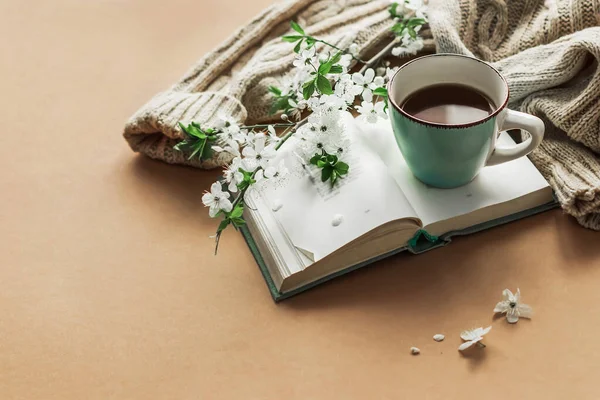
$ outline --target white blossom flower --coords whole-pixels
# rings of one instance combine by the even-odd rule
[[[346,135],[342,134],[335,140],[324,141],[324,150],[329,154],[334,155],[341,159],[348,156],[351,147],[350,145],[350,141]]]
[[[423,39],[420,36],[414,39],[409,36],[407,40],[403,38],[401,46],[392,49],[392,55],[396,56],[411,55],[415,55],[419,51],[423,49],[424,45]]]
[[[385,76],[385,80],[387,81],[391,80],[399,68],[397,67],[391,68],[387,67],[386,69]]]
[[[405,6],[406,8],[415,12],[415,16],[418,18],[426,19],[427,6],[425,5],[423,0],[406,0]]]
[[[479,343],[483,338],[483,336],[487,334],[493,328],[490,326],[484,329],[480,327],[475,329],[463,331],[460,336],[465,342],[460,345],[458,349],[460,352],[470,347],[475,344]]]
[[[208,191],[203,195],[202,200],[203,204],[207,207],[209,207],[209,213],[210,217],[214,217],[222,210],[229,213],[232,209],[232,204],[230,200],[229,201],[230,193],[222,191],[222,187],[220,182],[216,182],[211,185],[210,193]]]
[[[265,169],[268,165],[269,161],[276,156],[275,146],[271,144],[266,146],[266,136],[263,134],[257,134],[253,140],[252,143],[243,149],[242,154],[244,157],[242,161],[242,165],[243,169],[249,172],[253,172],[259,167]]]
[[[302,136],[302,141],[300,146],[303,153],[306,159],[309,159],[316,154],[320,154],[324,151],[325,147],[329,145],[329,141],[331,140],[330,136],[325,134],[321,133],[316,125],[310,124],[307,129]]]
[[[279,179],[285,177],[289,172],[286,166],[285,162],[286,161],[282,159],[276,166],[271,165],[264,170],[264,176],[268,179]]]
[[[312,64],[315,60],[315,58],[316,50],[314,46],[309,49],[304,50],[302,51],[298,54],[293,62],[293,65],[298,68],[302,68],[306,67],[307,64]]]
[[[318,54],[318,59],[320,63],[324,63],[328,61],[326,60],[329,60],[331,56],[331,52],[328,50],[323,50],[322,52]]]
[[[269,125],[267,129],[268,135],[267,140],[268,138],[268,143],[276,143],[280,141],[282,139],[277,136],[274,126],[273,128],[273,125]]]
[[[244,180],[244,175],[239,171],[241,167],[241,160],[239,157],[235,157],[232,161],[230,165],[225,169],[223,175],[225,179],[228,184],[228,190],[233,193],[236,193],[238,190],[237,185]]]
[[[290,98],[289,100],[288,98],[288,104],[292,107],[288,110],[288,114],[293,118],[297,120],[299,120],[301,116],[303,111],[305,111],[308,106],[308,102],[303,99],[297,102],[294,100]]]
[[[348,106],[347,102],[341,97],[335,94],[330,95],[324,95],[320,96],[319,101],[321,105],[320,109],[321,113],[328,113],[341,110],[345,111]]]
[[[220,152],[227,152],[231,154],[236,157],[238,157],[241,155],[239,149],[239,144],[235,142],[231,142],[222,147],[217,145],[213,145],[212,144],[211,149],[219,153]]]
[[[353,43],[348,47],[348,51],[351,55],[356,56],[357,56],[359,51],[359,47],[358,44],[354,43]]]
[[[359,73],[355,73],[351,76],[355,84],[362,88],[361,93],[364,100],[368,101],[372,101],[372,91],[384,85],[384,79],[381,77],[376,77],[375,72],[371,67],[365,71],[364,75]]]
[[[335,95],[343,99],[346,103],[351,104],[354,102],[355,97],[363,92],[363,87],[356,85],[352,78],[352,76],[348,74],[342,74],[336,84],[334,91]]]
[[[341,65],[344,71],[345,74],[352,63],[353,59],[353,58],[351,54],[345,54],[343,55],[342,55],[338,64]]]
[[[509,289],[505,289],[502,293],[504,299],[497,304],[494,309],[494,313],[505,313],[508,323],[514,323],[518,322],[519,317],[527,318],[531,318],[533,314],[532,308],[528,305],[521,303],[520,292],[518,288],[515,295]]]
[[[241,144],[245,143],[247,139],[247,130],[242,130],[236,125],[231,126],[222,128],[224,130],[217,134],[218,143],[226,146],[235,147],[238,143]]]
[[[214,128],[219,129],[219,130],[226,127],[233,126],[238,126],[238,122],[229,115],[226,114],[222,112],[220,112],[217,116],[216,120],[214,124]]]
[[[415,12],[415,16],[419,18],[425,18],[424,14],[426,11],[426,6],[423,0],[391,0],[390,3],[398,3],[396,10],[396,14],[402,15],[407,14],[409,10]]]
[[[329,110],[316,113],[314,113],[309,116],[309,126],[312,131],[316,130],[320,133],[330,136],[335,140],[342,132],[342,127],[340,123],[340,114],[339,110]]]
[[[397,3],[396,14],[403,15],[405,11],[406,5],[406,1],[404,0],[390,0],[390,3]]]
[[[356,107],[356,109],[361,115],[361,117],[370,123],[377,123],[379,118],[385,119],[389,118],[384,110],[385,106],[384,102],[378,102],[374,104],[371,102],[363,101],[361,105]]]
[[[314,113],[312,114],[318,114],[322,105],[320,101],[320,96],[315,92],[312,97],[307,100],[307,105],[309,109]]]

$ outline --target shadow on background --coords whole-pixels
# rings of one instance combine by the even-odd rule
[[[541,263],[532,266],[537,254],[543,254],[544,248],[535,248],[523,245],[525,237],[538,236],[542,244],[560,246],[565,258],[551,260],[568,268],[571,263],[594,265],[581,260],[600,256],[598,233],[587,231],[559,210],[553,210],[545,213],[469,236],[455,238],[450,245],[418,255],[413,255],[405,252],[333,280],[318,287],[282,302],[280,306],[300,311],[337,307],[354,307],[386,314],[409,321],[413,318],[420,319],[426,314],[445,315],[450,319],[463,307],[482,302],[491,304],[500,300],[502,289],[518,284],[534,274],[543,274],[545,266]]]

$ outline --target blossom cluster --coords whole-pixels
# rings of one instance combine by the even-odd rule
[[[386,85],[395,71],[381,62],[381,54],[368,61],[359,58],[359,45],[354,43],[344,50],[307,34],[301,26],[292,21],[293,34],[281,38],[294,45],[293,73],[281,86],[268,88],[274,98],[270,113],[281,115],[282,123],[245,126],[225,115],[220,116],[214,126],[206,128],[194,122],[187,125],[179,123],[186,138],[174,147],[202,160],[211,157],[214,152],[228,152],[233,160],[224,170],[223,179],[214,183],[201,199],[212,217],[223,217],[216,234],[217,243],[221,233],[228,225],[238,228],[243,225],[244,197],[249,190],[257,190],[265,185],[285,179],[291,167],[276,152],[290,136],[295,135],[299,139],[293,151],[309,173],[320,170],[320,178],[333,186],[351,172],[351,166],[347,163],[351,145],[341,121],[341,115],[351,110],[361,119],[369,123],[388,118]],[[395,23],[391,30],[395,36],[387,51],[398,56],[413,54],[423,47],[423,41],[417,36],[420,29],[426,22],[423,0],[392,1],[389,12]]]

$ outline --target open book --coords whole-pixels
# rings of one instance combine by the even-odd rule
[[[351,173],[339,181],[333,189],[328,182],[323,184],[317,175],[295,174],[282,186],[247,194],[246,226],[242,231],[263,273],[275,300],[285,298],[331,278],[403,250],[417,253],[448,243],[453,235],[470,233],[552,208],[556,205],[551,188],[527,157],[492,167],[485,167],[471,183],[455,189],[440,189],[429,187],[416,179],[406,165],[395,141],[389,121],[381,121],[375,125],[359,122],[348,114],[343,122],[352,143],[349,164]],[[286,162],[294,162],[292,150],[295,138],[291,138],[280,151]],[[499,139],[499,144],[509,146],[515,142],[504,132]]]

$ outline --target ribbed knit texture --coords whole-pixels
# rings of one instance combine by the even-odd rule
[[[220,113],[231,116],[242,122],[265,122],[273,119],[269,112],[273,99],[267,88],[271,85],[282,87],[285,77],[293,74],[293,44],[283,42],[280,37],[290,31],[290,20],[296,20],[309,35],[316,36],[342,48],[357,42],[361,55],[380,45],[391,37],[389,29],[393,23],[387,11],[390,3],[386,0],[287,0],[273,5],[238,31],[220,46],[199,60],[195,66],[176,84],[166,91],[158,94],[132,116],[126,125],[124,135],[133,150],[170,163],[183,164],[204,168],[215,168],[231,161],[228,153],[217,153],[214,159],[201,162],[197,159],[188,160],[186,155],[173,150],[173,146],[182,139],[183,135],[177,123],[195,121],[209,128]],[[428,47],[433,48],[431,39]]]
[[[595,152],[600,152],[600,71],[597,66],[600,55],[600,27],[594,27],[600,23],[600,0],[595,0],[430,0],[429,17],[431,30],[436,41],[437,51],[467,54],[491,62],[507,80],[511,93],[509,107],[538,116],[544,120],[546,127],[545,141],[529,157],[552,186],[564,210],[575,217],[581,225],[600,231],[600,160]]]
[[[490,62],[501,71],[509,83],[511,94],[510,107],[539,116],[546,123],[546,136],[542,145],[529,156],[552,186],[564,210],[588,228],[600,230],[600,161],[595,153],[600,151],[600,80],[598,68],[600,53],[600,28],[595,28],[600,22],[600,0],[430,0],[429,11],[431,31],[422,32],[427,37],[433,34],[437,51],[468,54]],[[280,40],[280,36],[289,31],[289,21],[293,19],[299,22],[310,35],[317,36],[341,47],[357,42],[362,58],[391,39],[389,28],[393,23],[387,11],[389,0],[288,0],[272,5],[216,49],[202,58],[181,80],[169,89],[158,94],[132,116],[126,125],[124,135],[133,150],[166,162],[215,169],[231,160],[227,153],[217,153],[213,159],[200,162],[172,149],[183,137],[177,123],[195,121],[210,127],[221,112],[243,122],[265,122],[272,119],[268,112],[272,99],[268,91],[268,85],[280,86],[292,72],[293,46]],[[433,44],[428,38],[426,49]]]

